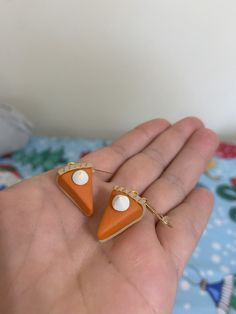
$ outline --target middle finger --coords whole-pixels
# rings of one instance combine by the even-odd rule
[[[203,123],[199,119],[191,117],[183,119],[176,123],[154,139],[145,149],[128,160],[121,166],[113,177],[111,181],[117,184],[137,191],[141,194],[148,186],[160,176],[163,171],[182,148],[191,135],[198,129],[202,127]]]

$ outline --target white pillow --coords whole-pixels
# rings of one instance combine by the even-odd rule
[[[20,113],[12,106],[3,104],[4,105],[0,105],[0,156],[9,153],[11,153],[23,147],[27,142],[32,131],[32,124],[28,121],[24,115]]]

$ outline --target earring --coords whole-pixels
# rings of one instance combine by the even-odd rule
[[[100,242],[106,241],[112,238],[121,233],[128,228],[142,219],[147,209],[150,211],[165,225],[172,227],[169,222],[169,217],[158,214],[154,208],[148,204],[147,199],[139,196],[138,192],[134,191],[130,191],[124,188],[125,187],[115,186],[112,191],[110,197],[107,207],[106,207],[99,225],[97,233],[97,236]]]
[[[82,212],[87,216],[91,216],[94,211],[93,204],[92,181],[92,176],[93,172],[98,171],[109,173],[111,172],[100,170],[93,168],[92,163],[69,162],[67,165],[59,169],[57,175],[57,183],[59,187],[63,192],[66,195],[74,202],[77,207],[79,207]]]

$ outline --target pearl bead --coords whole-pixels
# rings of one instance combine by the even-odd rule
[[[130,201],[128,197],[124,195],[117,195],[113,198],[112,202],[112,206],[115,210],[120,211],[125,211],[129,208],[130,204]]]
[[[78,170],[75,172],[74,173],[72,177],[73,182],[77,185],[84,185],[88,182],[89,178],[89,177],[86,171],[82,170]]]

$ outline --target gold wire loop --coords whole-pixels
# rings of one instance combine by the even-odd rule
[[[107,171],[94,168],[93,169],[94,171],[107,173],[110,174],[112,174],[112,172]]]
[[[144,198],[145,199],[146,207],[160,220],[163,224],[169,226],[167,227],[173,228],[173,227],[170,223],[169,221],[169,217],[165,215],[165,216],[161,214],[157,213],[157,211],[147,203],[147,199],[145,198]]]
[[[165,216],[158,213],[157,212],[153,207],[149,205],[147,198],[143,197],[142,198],[143,202],[144,201],[146,206],[152,213],[153,214],[165,225],[166,225],[171,228],[173,228],[169,221],[169,217],[165,215]],[[137,191],[133,190],[132,193],[138,196],[139,196],[139,193]]]

